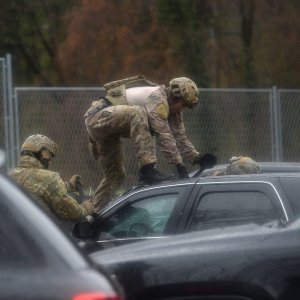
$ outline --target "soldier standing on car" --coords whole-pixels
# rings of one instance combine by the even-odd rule
[[[51,160],[56,155],[58,148],[57,144],[45,135],[36,134],[28,137],[21,146],[21,157],[20,162],[16,168],[10,171],[9,175],[20,185],[24,187],[27,191],[31,193],[40,205],[47,211],[52,213],[58,217],[63,223],[69,227],[71,223],[65,221],[75,221],[94,212],[92,200],[88,200],[80,204],[72,197],[67,193],[75,191],[80,179],[80,175],[75,175],[67,182],[63,182],[59,174],[48,170],[48,167]]]
[[[213,154],[201,155],[186,137],[181,111],[186,107],[194,108],[198,102],[199,93],[196,84],[191,80],[185,77],[171,79],[169,86],[158,85],[147,80],[143,75],[137,76],[105,84],[107,95],[92,103],[91,107],[85,114],[85,124],[90,137],[89,149],[93,156],[101,165],[104,176],[94,196],[96,211],[106,205],[111,199],[116,188],[122,184],[125,174],[121,144],[121,138],[132,138],[139,163],[139,182],[150,184],[170,179],[170,176],[162,174],[154,168],[157,161],[155,149],[151,134],[155,135],[158,143],[163,153],[170,163],[175,165],[180,178],[188,178],[188,172],[182,161],[182,157],[194,164],[199,164],[203,167],[211,167],[216,163],[216,158]]]

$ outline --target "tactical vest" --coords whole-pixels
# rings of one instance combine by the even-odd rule
[[[113,104],[111,105],[127,105],[128,103],[126,97],[126,89],[136,87],[152,86],[153,87],[159,85],[146,79],[144,75],[138,75],[131,77],[111,82],[104,84],[104,88],[107,90],[107,94],[106,98]]]

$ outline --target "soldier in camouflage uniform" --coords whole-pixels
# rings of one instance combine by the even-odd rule
[[[80,218],[93,213],[93,205],[92,200],[85,201],[80,205],[75,199],[68,195],[68,192],[74,192],[80,176],[75,174],[68,182],[63,182],[58,173],[52,172],[48,170],[49,162],[55,157],[58,148],[56,143],[44,135],[35,134],[26,139],[21,148],[21,157],[20,162],[16,168],[12,170],[9,174],[19,185],[23,186],[26,190],[32,194],[37,201],[45,210],[54,214],[65,224],[69,221],[75,221],[80,219]]]
[[[249,157],[240,156],[236,157],[234,155],[229,161],[230,163],[226,169],[220,171],[216,171],[210,175],[213,175],[211,176],[228,175],[234,175],[249,174],[253,174],[260,173],[260,168],[256,161],[255,161]]]
[[[182,157],[193,163],[201,163],[201,156],[186,136],[181,112],[185,107],[194,108],[198,101],[198,89],[195,83],[190,79],[183,77],[171,80],[169,87],[155,84],[147,80],[143,75],[112,82],[104,85],[107,91],[107,96],[93,102],[90,108],[85,114],[85,124],[90,137],[89,149],[94,158],[100,162],[104,174],[104,178],[97,189],[95,196],[95,210],[99,209],[108,203],[112,197],[114,191],[123,181],[125,175],[120,138],[132,138],[134,143],[140,168],[139,175],[139,181],[148,184],[170,179],[170,176],[161,175],[154,167],[157,161],[154,144],[150,132],[154,134],[163,153],[170,163],[175,165],[180,178],[188,178],[188,172],[182,161]],[[209,158],[215,159],[215,156]]]

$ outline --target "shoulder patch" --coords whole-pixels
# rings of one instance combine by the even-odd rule
[[[168,118],[169,113],[168,106],[167,108],[165,104],[162,104],[158,106],[157,109],[158,116],[162,119],[165,120]]]

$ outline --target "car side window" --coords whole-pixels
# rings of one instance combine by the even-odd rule
[[[142,199],[131,204],[121,208],[102,224],[99,238],[103,240],[104,239],[133,237],[158,236],[163,235],[167,223],[175,206],[175,204],[180,194],[175,193],[173,194],[169,194],[157,195],[145,198]]]
[[[264,193],[256,191],[224,191],[220,192],[212,192],[204,194],[201,198],[195,210],[191,224],[190,231],[194,231],[212,228],[228,226],[249,223],[264,223],[278,218],[276,214],[276,211],[270,199]]]

